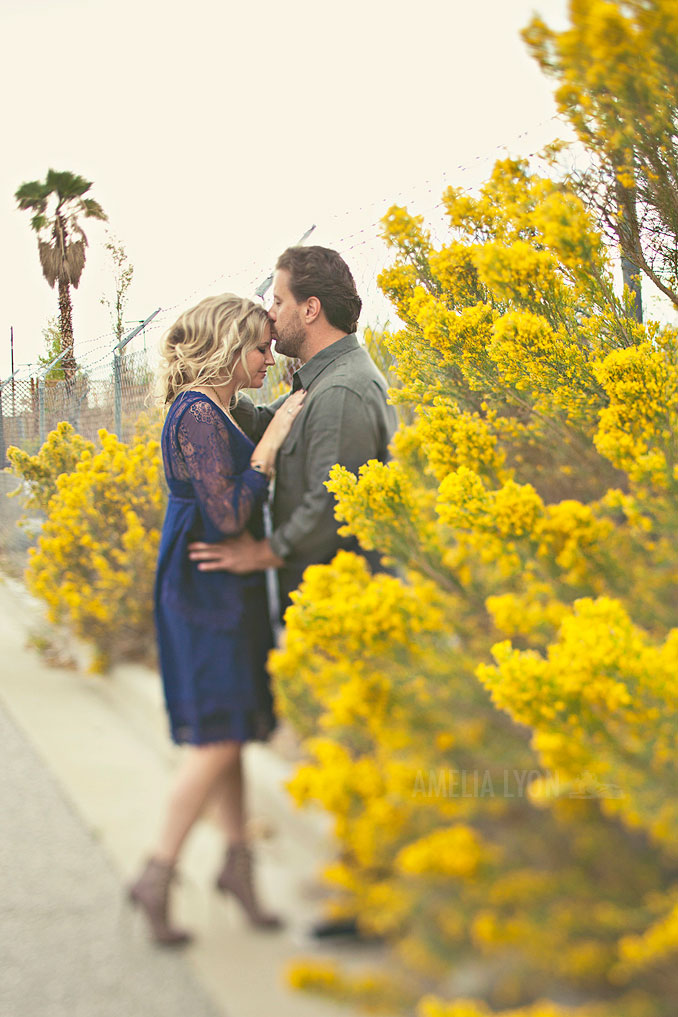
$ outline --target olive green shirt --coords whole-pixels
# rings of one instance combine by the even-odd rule
[[[298,585],[303,571],[309,564],[329,562],[339,548],[360,550],[355,539],[338,537],[337,530],[341,524],[334,517],[334,497],[324,486],[332,466],[337,462],[357,474],[360,466],[371,459],[388,460],[388,446],[397,424],[395,409],[388,404],[385,380],[367,352],[359,343],[355,333],[343,337],[316,354],[297,371],[293,379],[293,390],[303,387],[307,393],[304,404],[277,456],[272,518],[273,530],[270,542],[273,552],[286,562],[280,573],[281,593],[285,596]],[[242,396],[234,408],[234,417],[254,442],[259,440],[275,411],[288,396],[284,395],[268,406],[257,406],[246,396]]]

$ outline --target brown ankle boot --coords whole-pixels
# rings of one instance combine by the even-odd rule
[[[217,889],[224,893],[231,893],[237,898],[251,923],[259,928],[276,929],[282,927],[282,921],[278,916],[263,911],[257,899],[253,884],[252,867],[252,855],[246,844],[235,844],[228,848],[224,865],[217,879],[216,884]]]
[[[128,892],[129,899],[142,909],[149,923],[153,940],[159,944],[171,946],[185,945],[191,938],[190,934],[183,930],[174,928],[169,924],[168,907],[169,888],[174,874],[174,867],[170,864],[150,858],[136,882],[129,887]]]

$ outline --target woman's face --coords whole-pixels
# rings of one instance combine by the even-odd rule
[[[256,347],[245,355],[245,360],[250,377],[248,378],[239,357],[234,371],[233,378],[236,382],[236,388],[248,387],[259,388],[263,385],[268,367],[275,363],[271,350],[271,344],[272,338],[270,324],[267,323],[262,334],[260,341]]]

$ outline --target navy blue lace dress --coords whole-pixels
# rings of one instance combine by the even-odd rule
[[[240,576],[226,572],[201,572],[188,556],[187,545],[194,540],[213,542],[248,531],[257,539],[263,537],[262,507],[267,495],[267,477],[249,467],[253,444],[211,400],[201,393],[191,391],[180,394],[170,407],[162,432],[162,451],[169,496],[160,547],[155,589],[155,614],[162,676],[172,738],[177,743],[203,744],[227,740],[266,739],[275,726],[271,694],[265,664],[272,640],[263,572]]]

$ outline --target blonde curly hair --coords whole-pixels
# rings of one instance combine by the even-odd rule
[[[238,358],[247,372],[245,356],[261,342],[269,316],[262,306],[248,299],[227,293],[203,299],[195,306],[183,312],[163,336],[161,347],[161,355],[164,362],[159,373],[159,394],[167,406],[181,393],[197,386],[227,384],[232,377]]]

